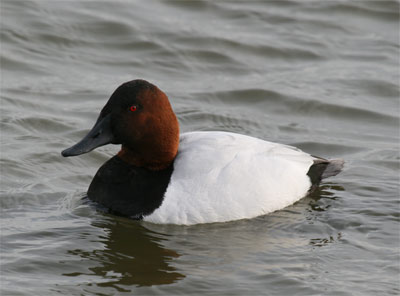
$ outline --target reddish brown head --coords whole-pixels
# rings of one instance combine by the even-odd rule
[[[136,166],[149,168],[155,170],[163,169],[172,163],[177,153],[179,142],[179,124],[166,95],[154,85],[144,80],[135,80],[125,83],[118,87],[102,110],[98,119],[95,125],[86,137],[80,142],[74,146],[61,152],[65,156],[70,156],[77,155],[88,152],[98,147],[109,143],[118,144],[122,144],[121,150],[118,154],[120,158],[127,162]]]

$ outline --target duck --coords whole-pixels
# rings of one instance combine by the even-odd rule
[[[101,111],[93,127],[84,138],[74,145],[62,151],[62,156],[67,157],[80,155],[107,144],[121,145],[120,151],[101,166],[90,183],[87,193],[88,198],[112,214],[153,223],[187,225],[222,222],[253,218],[280,210],[296,202],[317,188],[322,179],[337,175],[342,169],[345,162],[341,159],[327,159],[310,155],[294,147],[236,133],[221,131],[194,131],[180,134],[179,123],[166,94],[155,85],[145,80],[137,79],[122,84],[113,93]]]

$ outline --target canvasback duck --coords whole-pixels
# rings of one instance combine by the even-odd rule
[[[107,144],[121,144],[121,150],[100,167],[89,187],[87,194],[89,199],[100,204],[114,214],[155,223],[190,225],[200,223],[222,222],[255,217],[276,211],[292,204],[308,194],[323,179],[338,174],[343,166],[343,159],[329,160],[312,156],[294,147],[270,142],[236,133],[210,131],[179,133],[179,125],[166,94],[153,84],[143,80],[134,80],[125,83],[118,87],[103,108],[94,126],[80,142],[61,152],[64,157],[80,155]]]

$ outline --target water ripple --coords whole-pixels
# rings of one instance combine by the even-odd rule
[[[399,1],[160,1],[15,1],[1,1],[1,172],[0,205],[1,209],[2,281],[0,292],[5,295],[94,294],[109,295],[155,294],[247,295],[251,290],[254,294],[287,295],[366,295],[397,294],[399,199],[399,104],[398,37]],[[314,193],[284,210],[253,219],[188,227],[140,223],[106,214],[81,200],[97,169],[118,150],[119,146],[107,146],[77,158],[62,158],[59,152],[81,138],[93,124],[106,100],[121,82],[141,77],[153,82],[167,93],[178,116],[182,131],[203,130],[225,130],[294,145],[310,153],[329,158],[345,158],[346,164],[342,173],[322,184]]]

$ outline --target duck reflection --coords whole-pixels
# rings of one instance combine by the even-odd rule
[[[345,189],[341,186],[337,184],[333,183],[326,183],[318,187],[311,193],[307,196],[307,199],[309,199],[310,212],[320,212],[325,211],[331,206],[329,201],[334,200],[336,200],[338,197],[335,192],[340,191],[344,191]]]
[[[81,250],[72,250],[68,253],[78,255],[86,260],[95,261],[95,266],[89,268],[93,275],[99,276],[103,279],[97,285],[103,287],[112,287],[121,292],[126,290],[122,287],[137,286],[146,286],[170,284],[186,277],[182,274],[178,273],[170,263],[173,259],[179,257],[179,254],[171,250],[166,249],[161,242],[165,240],[165,234],[164,236],[148,230],[143,227],[139,222],[118,217],[112,217],[92,224],[98,228],[100,228],[109,235],[100,238],[103,248],[89,252]]]
[[[308,203],[309,207],[308,211],[309,215],[306,219],[310,221],[315,221],[317,218],[319,212],[323,212],[328,211],[331,206],[332,200],[338,199],[339,197],[335,192],[345,191],[344,187],[334,183],[326,183],[321,185],[307,197],[309,201]],[[332,230],[336,228],[331,225],[323,237],[319,237],[310,239],[309,244],[314,247],[323,247],[341,240],[342,238],[342,232],[332,232]]]

